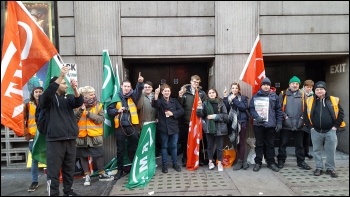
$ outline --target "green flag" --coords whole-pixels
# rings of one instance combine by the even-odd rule
[[[57,77],[60,75],[61,69],[64,64],[59,56],[56,55],[50,60],[47,73],[46,79],[44,85],[44,89],[46,89],[49,85],[49,81],[50,81],[52,77],[57,76]],[[69,76],[66,75],[65,80],[68,86],[67,94],[74,94],[74,92],[70,84],[70,80]]]
[[[36,135],[34,139],[33,149],[32,153],[32,157],[36,160],[42,163],[46,164],[46,136],[41,134],[38,132],[36,132]],[[57,77],[60,75],[61,69],[64,64],[58,55],[55,55],[49,62],[48,69],[44,86],[45,91],[48,86],[49,86],[49,82],[52,77],[57,76]],[[70,84],[70,79],[67,75],[65,78],[68,87],[67,94],[73,94],[73,90]]]
[[[156,169],[155,146],[155,140],[156,124],[155,120],[150,122],[145,122],[142,128],[141,134],[138,145],[136,153],[132,164],[132,168],[129,175],[128,180],[126,187],[130,189],[132,188],[139,187],[141,188],[146,186],[154,175]]]
[[[103,68],[103,81],[102,86],[101,103],[103,103],[105,121],[104,119],[104,136],[105,138],[114,133],[114,122],[113,118],[115,117],[110,117],[107,113],[106,109],[110,103],[117,102],[121,100],[118,95],[117,93],[120,87],[118,73],[115,75],[109,55],[108,50],[103,50],[102,56]]]

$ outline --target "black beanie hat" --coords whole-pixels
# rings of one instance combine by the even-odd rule
[[[314,88],[316,89],[317,88],[322,88],[326,90],[326,83],[323,81],[319,81],[315,84]]]
[[[263,85],[267,85],[271,86],[271,82],[269,78],[265,77],[262,81],[261,83],[261,87]]]

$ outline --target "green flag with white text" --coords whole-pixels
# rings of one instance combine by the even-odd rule
[[[104,119],[104,136],[105,138],[114,133],[114,119],[108,115],[106,110],[109,104],[120,101],[121,100],[118,95],[117,93],[120,87],[119,82],[118,72],[117,71],[117,75],[115,75],[110,58],[108,51],[109,50],[103,50],[102,56],[103,68],[103,81],[102,86],[101,103],[103,103],[105,121]]]
[[[156,168],[155,148],[156,138],[155,140],[156,124],[155,120],[150,122],[145,122],[142,128],[141,134],[138,145],[136,153],[132,164],[132,168],[129,175],[128,180],[126,187],[130,189],[137,187],[141,188],[146,186],[154,175]]]

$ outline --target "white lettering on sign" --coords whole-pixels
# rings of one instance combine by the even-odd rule
[[[340,63],[342,64],[331,65],[330,68],[330,73],[332,74],[345,72],[345,69],[346,63]]]

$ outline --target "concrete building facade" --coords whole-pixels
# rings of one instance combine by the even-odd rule
[[[342,105],[345,111],[345,120],[349,125],[349,93],[348,89],[349,81],[349,1],[235,1],[138,1],[134,2],[124,1],[103,2],[99,1],[56,1],[57,32],[56,39],[59,52],[65,62],[73,62],[77,64],[79,85],[94,85],[99,98],[101,93],[102,81],[102,50],[108,49],[113,64],[118,64],[119,75],[122,79],[129,78],[134,82],[138,79],[134,76],[141,70],[145,76],[145,80],[149,80],[158,86],[158,78],[162,73],[156,72],[168,66],[169,70],[163,71],[168,78],[164,80],[172,86],[182,85],[191,81],[186,74],[200,71],[203,87],[216,87],[221,97],[223,89],[235,81],[239,81],[239,77],[257,36],[260,35],[264,58],[266,74],[272,81],[273,85],[279,90],[287,88],[289,79],[296,74],[302,81],[309,79],[326,81],[328,93],[340,97]],[[338,134],[338,150],[349,153],[349,126],[346,131]],[[110,160],[116,153],[115,139],[111,137],[105,140],[106,160]],[[242,93],[251,98],[251,88],[241,81]],[[185,80],[173,72],[187,77]]]

